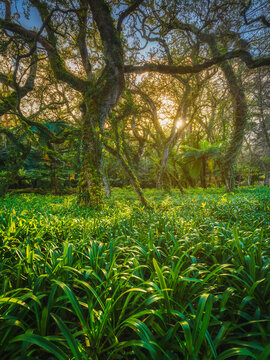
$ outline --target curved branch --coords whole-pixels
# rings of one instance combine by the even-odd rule
[[[153,123],[156,131],[162,140],[162,141],[166,141],[166,137],[161,125],[160,124],[158,119],[157,110],[155,105],[151,98],[145,93],[142,91],[138,89],[134,90],[131,90],[131,92],[136,93],[142,97],[143,100],[147,102],[151,110],[152,118]]]
[[[169,65],[163,64],[147,63],[143,65],[139,66],[129,65],[125,65],[124,68],[125,73],[135,73],[140,74],[146,72],[156,72],[166,74],[185,74],[198,73],[214,65],[217,65],[227,60],[239,58],[246,64],[248,68],[252,69],[264,66],[270,66],[270,56],[262,57],[253,59],[253,58],[249,52],[245,50],[239,49],[215,57],[200,64],[192,65]]]
[[[244,19],[245,25],[251,25],[251,24],[256,22],[260,22],[267,27],[269,27],[270,29],[270,21],[268,21],[264,15],[259,16],[248,21],[247,16],[247,12],[250,8],[252,4],[251,0],[250,0],[247,5],[246,4],[241,12],[241,16],[242,15]]]
[[[135,11],[138,7],[143,1],[144,0],[136,0],[135,2],[126,9],[120,13],[117,24],[117,30],[119,33],[120,34],[122,30],[122,24],[125,18],[130,15],[133,11]]]
[[[90,78],[91,72],[91,65],[89,61],[89,56],[86,44],[86,31],[87,27],[88,11],[88,5],[87,0],[80,0],[81,9],[78,13],[79,25],[79,31],[77,40],[82,61],[84,69],[88,78]]]
[[[0,105],[0,117],[6,113],[11,110],[16,108],[16,104],[21,98],[25,96],[31,91],[32,91],[34,87],[34,83],[36,75],[37,67],[37,63],[36,54],[34,54],[31,59],[30,70],[29,74],[24,86],[22,87],[19,86],[12,81],[12,77],[8,76],[4,74],[0,74],[0,82],[1,82],[15,90],[10,93],[4,97],[1,98]]]
[[[88,0],[92,13],[94,20],[97,25],[102,41],[103,46],[106,58],[106,61],[109,66],[114,72],[117,79],[119,75],[119,71],[123,66],[123,49],[112,19],[109,8],[104,0],[95,1],[97,0]]]
[[[89,81],[87,81],[77,77],[68,71],[65,65],[64,61],[59,54],[57,50],[56,45],[53,45],[48,39],[41,35],[38,35],[38,32],[31,30],[27,29],[20,25],[13,22],[0,19],[0,27],[13,32],[19,35],[23,38],[28,41],[38,41],[44,48],[48,54],[49,61],[55,76],[59,80],[63,81],[70,85],[74,90],[80,91],[84,90],[87,85],[89,85]]]

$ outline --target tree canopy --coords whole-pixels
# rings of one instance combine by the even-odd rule
[[[204,142],[209,141],[209,148],[220,142],[219,155],[211,162],[206,162],[207,155],[202,155],[203,166],[198,165],[202,185],[206,186],[206,174],[213,175],[218,183],[224,182],[228,191],[233,188],[236,176],[235,168],[252,117],[257,116],[253,129],[259,126],[264,135],[265,159],[269,151],[269,104],[262,103],[262,84],[268,81],[270,60],[269,43],[269,20],[266,15],[270,5],[263,0],[245,2],[217,0],[150,1],[84,0],[52,1],[38,0],[16,1],[5,0],[0,2],[0,29],[1,33],[0,52],[2,63],[0,74],[0,98],[1,133],[4,139],[14,146],[19,155],[10,174],[5,174],[7,186],[22,167],[32,151],[37,151],[54,174],[52,182],[58,192],[56,169],[62,167],[78,180],[78,204],[96,208],[103,204],[103,183],[108,190],[108,160],[111,156],[119,162],[128,180],[135,188],[143,204],[147,205],[140,184],[140,170],[143,163],[146,171],[155,172],[154,182],[159,189],[167,183],[181,188],[195,185],[196,180],[192,174],[192,157],[183,156],[183,145],[199,150]],[[58,131],[47,124],[61,124]],[[265,170],[269,169],[266,161],[260,160]],[[253,113],[255,103],[261,115]]]

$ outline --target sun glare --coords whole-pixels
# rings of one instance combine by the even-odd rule
[[[161,99],[161,101],[162,105],[158,111],[158,115],[159,121],[162,127],[167,127],[171,122],[172,121],[171,116],[175,108],[175,103],[171,100],[165,97]]]
[[[180,119],[176,122],[176,125],[175,125],[178,130],[183,124],[183,121],[184,120]]]

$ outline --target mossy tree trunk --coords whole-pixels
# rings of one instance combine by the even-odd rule
[[[145,207],[149,207],[150,206],[148,201],[145,196],[139,182],[137,177],[126,159],[125,159],[121,153],[119,155],[118,153],[118,158],[124,170],[134,189],[137,194],[141,204]]]
[[[78,204],[81,206],[87,206],[94,209],[101,208],[104,201],[103,168],[103,158],[102,154],[103,144],[103,135],[104,125],[110,112],[118,102],[124,87],[124,74],[119,64],[119,69],[108,67],[96,84],[94,92],[90,92],[90,96],[87,90],[84,94],[84,101],[81,108],[83,113],[82,117],[83,121],[82,130],[82,149],[83,157],[79,185],[79,195]]]
[[[144,194],[139,182],[139,181],[130,164],[127,158],[123,153],[121,149],[117,149],[117,150],[108,145],[104,145],[105,149],[117,159],[121,165],[126,175],[133,187],[135,192],[137,193],[139,199],[142,206],[146,207],[150,207],[150,205],[147,199]]]
[[[91,101],[85,106],[86,110],[83,115],[82,138],[82,150],[83,156],[79,184],[79,193],[78,204],[83,207],[87,206],[96,209],[102,207],[104,199],[103,176],[102,142],[102,129],[100,120],[103,116],[102,106],[98,107],[93,100]]]
[[[171,178],[177,187],[181,192],[183,194],[184,194],[184,190],[178,178],[178,174],[177,173],[169,172],[167,169],[168,174]]]
[[[243,143],[246,125],[247,123],[247,117],[248,109],[243,86],[240,79],[239,80],[230,62],[225,60],[220,66],[226,80],[232,100],[233,110],[233,131],[225,154],[222,161],[222,171],[225,182],[227,192],[233,191],[235,184],[235,179],[234,169],[236,161]],[[217,45],[215,37],[211,35],[205,36],[213,56],[219,56],[220,52]]]

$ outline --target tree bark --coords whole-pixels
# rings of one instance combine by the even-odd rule
[[[221,63],[220,66],[224,74],[232,98],[233,108],[233,132],[226,152],[223,158],[222,170],[225,182],[227,192],[233,191],[234,186],[234,166],[243,143],[245,130],[247,122],[247,113],[248,109],[245,96],[244,90],[242,85],[238,79],[231,64],[227,61]],[[220,52],[218,49],[216,41],[214,36],[210,35],[206,35],[205,38],[209,46],[213,56],[219,56]]]
[[[269,186],[270,182],[270,175],[269,168],[267,167],[265,167],[265,173],[264,186]]]
[[[206,182],[206,166],[207,164],[206,159],[203,155],[202,160],[202,165],[201,180],[201,184],[203,188],[206,188],[207,187]]]
[[[98,118],[101,115],[102,109],[98,109],[92,101],[85,108],[85,112],[83,115],[82,138],[82,150],[83,155],[82,164],[79,182],[79,187],[78,194],[79,192],[78,205],[84,207],[88,206],[94,209],[102,207],[104,199],[104,192],[102,182],[103,176],[102,165],[103,167],[102,156],[102,148],[101,133]]]
[[[250,166],[248,166],[248,179],[247,184],[249,188],[250,185]]]
[[[167,143],[164,148],[162,156],[161,164],[160,165],[160,169],[158,170],[156,184],[157,189],[162,189],[163,179],[167,166],[168,159],[170,151],[170,143]]]
[[[57,167],[55,159],[52,163],[51,168],[51,187],[54,195],[56,195],[60,194],[59,183],[59,181],[57,175],[57,171],[56,173]]]
[[[187,117],[187,113],[190,103],[190,97],[191,89],[187,81],[186,85],[185,90],[177,111],[177,113],[174,119],[173,128],[172,126],[171,132],[168,138],[163,143],[163,152],[159,171],[158,171],[156,184],[158,189],[162,189],[162,181],[167,169],[168,161],[169,157],[174,146],[177,140],[183,132],[188,125],[189,124],[185,124],[182,128],[177,130],[176,127],[178,119],[181,119],[184,123]],[[195,96],[197,95],[193,94],[195,98]]]
[[[111,194],[111,190],[109,182],[107,175],[104,170],[103,168],[103,182],[105,189],[105,193],[107,198],[110,198]]]
[[[181,192],[183,194],[184,194],[184,190],[182,186],[179,181],[179,180],[176,175],[176,174],[171,173],[173,172],[168,172],[169,175],[175,183],[178,188]]]
[[[145,207],[150,207],[149,203],[144,194],[137,178],[134,172],[128,162],[125,158],[121,153],[121,151],[118,151],[114,149],[107,145],[105,145],[104,148],[115,157],[117,158],[121,165],[127,177],[132,185],[134,189],[137,194],[141,204]]]

